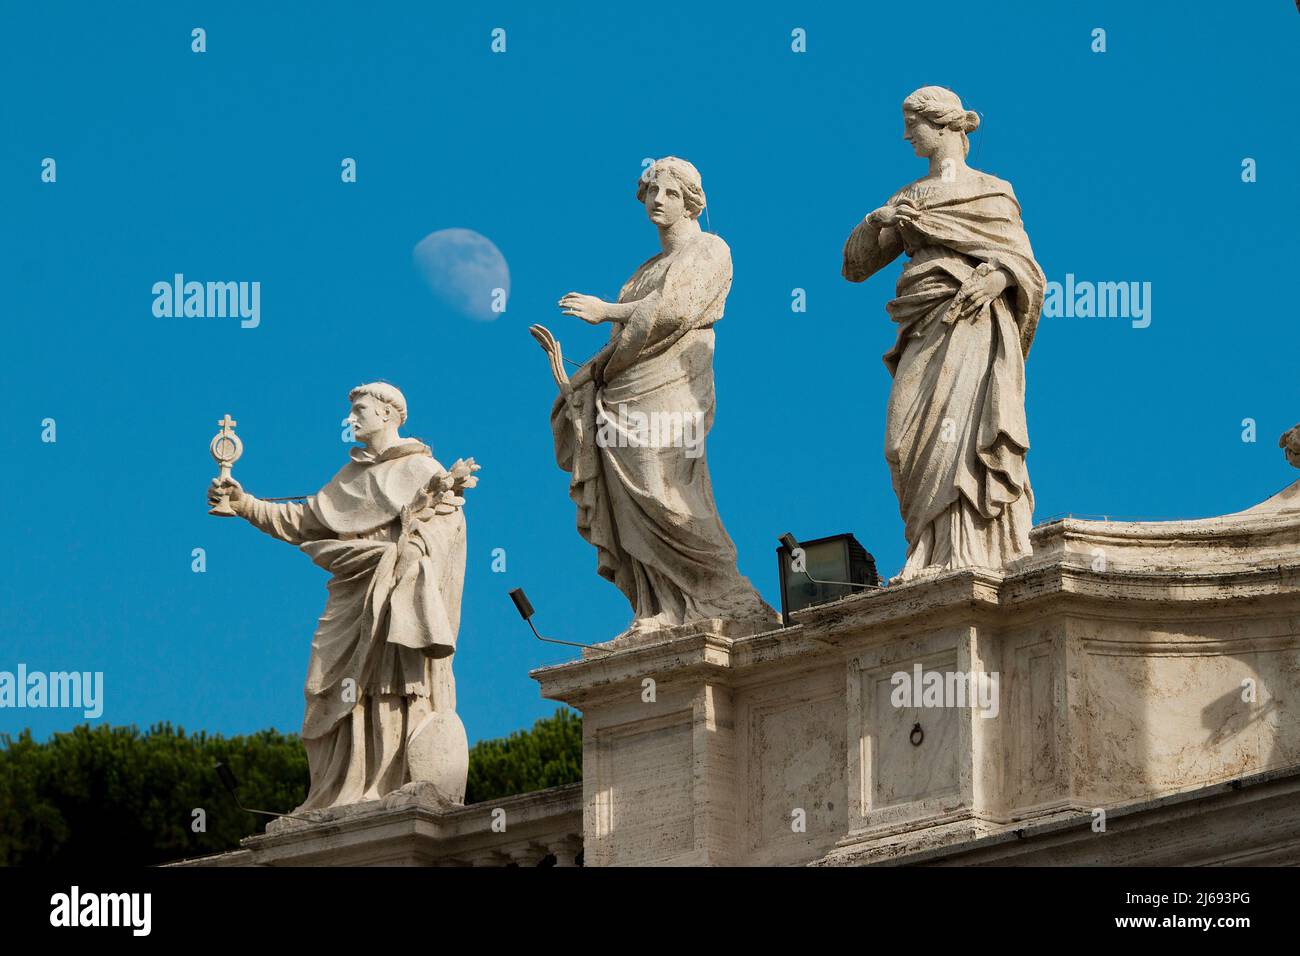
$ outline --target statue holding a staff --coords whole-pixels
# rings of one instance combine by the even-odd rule
[[[234,513],[267,534],[294,545],[332,575],[325,610],[319,620],[311,648],[302,734],[309,762],[310,791],[299,811],[329,808],[380,798],[446,807],[463,803],[468,761],[465,731],[457,714],[451,660],[456,647],[466,556],[466,530],[463,491],[475,485],[478,467],[471,458],[444,469],[424,443],[397,433],[407,416],[406,400],[397,387],[373,382],[351,390],[349,423],[361,447],[352,449],[351,460],[320,491],[301,502],[260,500],[246,493],[226,471],[209,486],[208,502],[218,508],[224,500]]]

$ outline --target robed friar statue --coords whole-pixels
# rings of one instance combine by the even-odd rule
[[[318,810],[378,799],[446,807],[463,804],[467,769],[467,738],[456,712],[452,659],[457,640],[466,557],[466,528],[463,491],[476,483],[477,465],[469,458],[444,469],[424,443],[397,433],[407,416],[405,396],[389,383],[371,383],[351,390],[348,424],[360,446],[351,450],[351,460],[317,493],[300,502],[258,500],[230,477],[214,478],[207,495],[210,505],[228,502],[231,510],[260,530],[297,547],[331,575],[328,598],[311,646],[302,737],[309,762],[310,790],[299,811]]]

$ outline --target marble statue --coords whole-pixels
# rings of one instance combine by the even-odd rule
[[[351,390],[349,423],[360,446],[351,450],[351,460],[319,492],[302,503],[258,500],[231,477],[214,478],[207,495],[210,505],[226,501],[234,513],[267,534],[298,547],[331,575],[328,598],[311,646],[302,737],[309,761],[310,791],[299,811],[339,807],[377,798],[449,807],[463,803],[468,759],[465,731],[456,713],[452,661],[456,645],[466,560],[466,530],[463,491],[477,483],[474,459],[462,460],[445,470],[422,441],[397,434],[407,415],[405,397],[391,384],[372,383]]]
[[[929,165],[928,174],[898,191],[854,228],[843,250],[843,277],[861,283],[905,252],[908,258],[887,311],[898,327],[896,344],[883,358],[894,380],[887,408],[885,452],[904,523],[908,548],[905,566],[896,580],[907,580],[925,571],[970,567],[1000,568],[1030,553],[1033,497],[1026,465],[1029,443],[1025,412],[1025,363],[1042,306],[1045,281],[1022,224],[1020,206],[1009,183],[967,166],[968,138],[980,121],[951,90],[931,85],[914,91],[903,102],[904,138]]]
[[[1295,467],[1300,468],[1300,424],[1297,424],[1282,435],[1279,441],[1279,447],[1283,448],[1287,461]]]
[[[577,507],[578,530],[598,551],[598,573],[619,587],[634,609],[629,634],[642,634],[708,619],[725,621],[755,629],[773,626],[779,618],[737,569],[735,548],[717,513],[703,444],[714,418],[714,325],[721,319],[732,278],[730,250],[719,236],[702,231],[698,219],[706,204],[700,176],[693,164],[671,156],[653,163],[637,182],[636,197],[659,232],[660,251],[636,269],[614,303],[572,291],[558,301],[562,312],[593,325],[610,323],[610,341],[569,379],[559,344],[545,328],[536,325],[530,330],[549,356],[560,394],[553,406],[551,420],[558,465],[571,474],[570,495]]]

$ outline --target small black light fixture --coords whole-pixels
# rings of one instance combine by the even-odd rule
[[[310,823],[317,822],[309,818],[292,814],[261,810],[246,807],[240,802],[237,790],[239,785],[233,773],[225,763],[217,762],[214,766],[215,771],[222,784],[232,797],[237,807],[245,812],[278,818],[283,817],[300,820]]]
[[[792,612],[813,606],[828,603],[853,593],[854,589],[880,589],[881,584],[872,555],[864,549],[852,534],[842,534],[801,542],[788,532],[779,537],[780,546],[777,551],[783,626],[788,628]]]
[[[604,653],[608,653],[607,649],[593,645],[548,638],[540,635],[531,619],[535,612],[533,607],[522,588],[515,588],[508,593],[522,619],[528,624],[533,633],[540,641],[568,646],[592,649]]]

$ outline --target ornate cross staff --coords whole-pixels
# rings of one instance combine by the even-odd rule
[[[223,482],[231,478],[231,466],[242,454],[242,442],[232,429],[237,423],[228,413],[217,423],[222,429],[210,442],[210,454],[219,466],[219,481]],[[231,507],[228,494],[222,494],[218,503],[207,513],[218,516],[235,516],[235,512]]]

